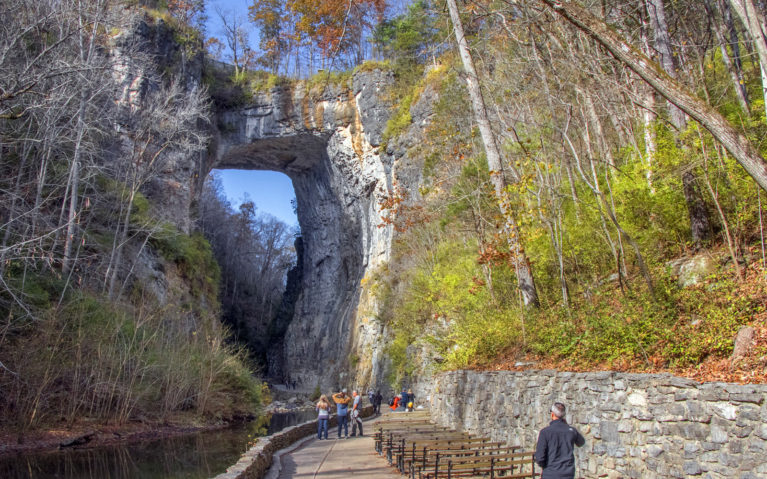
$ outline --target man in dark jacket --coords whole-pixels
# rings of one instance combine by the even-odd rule
[[[534,458],[543,471],[541,475],[541,479],[573,479],[575,475],[575,464],[573,452],[573,445],[580,447],[585,444],[585,439],[575,428],[567,424],[565,417],[566,409],[564,404],[557,402],[551,408],[551,422],[549,426],[541,430],[539,435]]]

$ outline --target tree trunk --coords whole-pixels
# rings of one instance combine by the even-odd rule
[[[763,13],[756,9],[752,0],[730,0],[730,3],[746,29],[752,40],[759,59],[761,73],[763,93],[765,104],[765,109],[767,113],[767,32],[765,32],[765,21]]]
[[[466,72],[466,83],[471,99],[475,117],[480,131],[486,154],[491,177],[501,212],[504,218],[504,226],[510,248],[514,256],[513,260],[518,282],[524,305],[529,308],[538,306],[539,302],[530,264],[520,242],[515,214],[508,194],[506,190],[507,185],[495,136],[491,128],[482,94],[480,88],[479,81],[464,33],[457,6],[455,0],[447,0],[447,3],[463,65]]]
[[[692,239],[697,247],[700,247],[702,243],[711,238],[711,226],[707,209],[700,193],[697,187],[695,176],[690,171],[686,171],[682,175],[683,190],[688,210],[690,220]]]
[[[712,28],[720,45],[720,50],[722,55],[722,59],[730,75],[733,87],[742,110],[746,115],[750,115],[750,109],[747,91],[745,87],[745,82],[739,60],[737,50],[737,45],[733,45],[727,39],[727,34],[728,24],[727,17],[730,17],[729,24],[733,23],[726,2],[722,2],[722,7],[721,9],[722,19],[717,19],[715,14],[716,10],[711,0],[704,0],[706,11],[713,23]],[[731,45],[733,52],[732,57],[727,49],[727,44]],[[735,39],[737,43],[737,34],[734,29],[729,32],[735,35]]]
[[[651,27],[654,33],[654,40],[655,48],[660,56],[660,63],[667,74],[673,79],[677,79],[677,75],[676,66],[674,60],[668,28],[665,16],[665,9],[663,0],[645,0]],[[687,121],[684,112],[674,105],[670,100],[668,103],[669,114],[673,125],[680,131],[685,130]]]
[[[705,127],[735,158],[761,188],[767,191],[767,163],[744,135],[739,132],[718,112],[692,94],[688,90],[666,74],[653,62],[614,31],[604,22],[573,2],[565,2],[561,0],[541,0],[565,19],[600,43],[618,59],[625,64],[663,96]]]
[[[643,126],[644,148],[645,176],[648,188],[651,195],[655,195],[655,190],[653,184],[653,168],[657,147],[655,127],[656,115],[656,103],[654,90],[644,83],[634,82],[630,83],[637,86],[637,95],[642,97],[642,114]],[[648,31],[650,28],[643,15],[640,33],[643,51],[648,57],[652,57],[652,49],[650,43]]]

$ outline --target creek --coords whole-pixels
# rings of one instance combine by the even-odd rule
[[[247,424],[222,430],[202,432],[181,436],[129,444],[19,455],[0,458],[0,478],[7,479],[177,479],[207,479],[225,471],[227,467],[234,464],[255,437],[272,434],[290,426],[303,423],[314,418],[316,414],[313,410],[271,414]]]

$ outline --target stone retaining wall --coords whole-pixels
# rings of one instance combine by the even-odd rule
[[[435,377],[430,391],[421,390],[430,395],[431,416],[441,424],[521,446],[528,451],[534,449],[538,431],[549,423],[549,407],[556,400],[568,406],[567,420],[581,431],[586,439],[586,446],[576,450],[577,477],[644,478],[766,478],[767,471],[767,386],[718,383],[701,383],[668,375],[627,374],[610,372],[572,373],[551,371],[499,372],[454,371]]]
[[[256,444],[243,454],[237,463],[228,468],[226,472],[218,475],[213,479],[262,479],[271,467],[274,454],[278,451],[285,448],[306,437],[317,434],[317,420],[312,420],[296,426],[290,427],[269,436],[259,438]],[[361,409],[361,414],[363,418],[371,416],[373,412],[372,406],[368,406]],[[329,433],[332,432],[332,428],[337,426],[337,416],[332,416],[329,422]]]

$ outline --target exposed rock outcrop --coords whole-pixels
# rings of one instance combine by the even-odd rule
[[[413,169],[414,162],[401,162],[397,153],[404,154],[406,147],[397,152],[384,152],[379,148],[391,107],[384,99],[393,78],[390,72],[375,70],[356,74],[349,85],[326,85],[323,92],[308,91],[302,82],[292,87],[280,86],[256,96],[250,105],[218,112],[218,131],[208,168],[259,169],[283,172],[292,179],[297,199],[297,213],[303,237],[302,278],[301,291],[294,305],[294,313],[282,344],[273,349],[270,359],[270,374],[285,374],[305,388],[345,385],[372,386],[383,378],[383,328],[375,319],[375,305],[367,301],[360,306],[361,282],[367,272],[388,261],[392,235],[392,226],[382,225],[379,204],[392,193],[394,183],[414,189],[420,179],[420,167]]]
[[[408,153],[420,143],[437,94],[428,87],[411,107],[412,126],[397,138],[388,138],[386,149],[382,148],[385,126],[395,107],[389,100],[394,79],[392,72],[374,69],[359,72],[337,85],[331,82],[312,87],[306,82],[277,86],[265,92],[237,96],[234,101],[217,101],[218,110],[212,120],[213,140],[207,155],[172,158],[144,189],[158,214],[187,232],[192,228],[195,201],[203,181],[211,169],[252,169],[280,171],[292,179],[297,201],[297,214],[302,233],[302,264],[295,270],[282,317],[273,326],[283,339],[270,346],[268,366],[271,376],[292,381],[305,390],[341,386],[367,388],[384,384],[386,368],[384,326],[376,319],[378,308],[375,296],[365,289],[363,277],[388,262],[394,228],[382,223],[380,203],[396,193],[394,186],[416,199],[421,178],[422,162]],[[172,32],[160,19],[154,24],[140,21],[114,52],[126,58],[124,71],[125,101],[141,97],[158,86],[149,73],[133,63],[127,51],[138,46],[155,61],[156,71],[170,71],[189,92],[201,87],[203,75],[201,58],[189,58],[174,40]],[[148,251],[136,259],[137,275],[149,281],[161,301],[165,294],[162,269]],[[226,65],[212,65],[215,78],[227,78]]]

